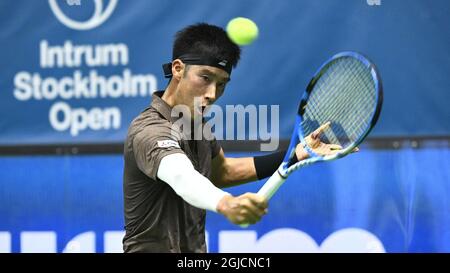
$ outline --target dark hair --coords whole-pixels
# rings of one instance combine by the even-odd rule
[[[223,28],[217,26],[204,23],[199,23],[188,26],[176,33],[175,40],[173,45],[172,60],[174,60],[185,54],[193,54],[208,57],[214,57],[214,58],[227,60],[235,68],[240,58],[241,48],[231,41]]]

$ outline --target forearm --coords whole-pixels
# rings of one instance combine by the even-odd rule
[[[253,157],[234,158],[226,157],[225,156],[222,149],[218,156],[213,160],[212,177],[212,181],[217,187],[221,188],[234,186],[261,179],[268,177],[274,173],[282,162],[286,151],[281,151],[266,155]]]
[[[229,194],[216,187],[205,177],[195,170],[192,164],[184,154],[178,153],[180,154],[172,154],[167,156],[162,159],[159,166],[157,176],[160,179],[170,185],[177,194],[190,204],[196,207],[213,211],[217,211],[217,206],[222,198]]]
[[[257,180],[263,179],[272,175],[277,169],[282,162],[286,152],[285,150],[273,153],[267,155],[241,158],[225,158],[223,167],[224,169],[222,172],[223,176],[219,187],[227,187],[234,186]]]
[[[157,174],[158,178],[173,188],[176,193],[192,206],[213,211],[222,214],[233,223],[237,224],[250,223],[255,223],[260,220],[263,215],[267,213],[267,201],[263,197],[253,193],[248,193],[235,197],[214,186],[208,179],[195,170],[192,164],[184,154],[180,153],[164,156],[159,165]]]
[[[222,177],[215,179],[215,185],[222,188],[234,186],[257,180],[257,176],[255,167],[253,157],[244,157],[242,158],[226,158],[223,165],[221,166],[222,170],[219,171]]]
[[[260,156],[256,156],[253,158],[256,172],[257,179],[263,179],[272,175],[277,169],[283,161],[286,152],[287,151],[284,150],[276,152]]]

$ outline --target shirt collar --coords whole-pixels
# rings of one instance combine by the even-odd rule
[[[172,107],[169,105],[161,98],[164,92],[165,91],[155,91],[152,96],[152,97],[151,107],[153,108],[164,117],[164,118],[172,123],[174,123],[180,118],[178,117],[172,117],[171,115],[172,111]],[[202,117],[202,123],[205,127],[205,121]]]
[[[171,115],[172,109],[173,108],[169,105],[161,98],[164,92],[165,91],[157,91],[153,93],[152,98],[151,106],[167,120],[172,121],[173,123],[174,119]]]

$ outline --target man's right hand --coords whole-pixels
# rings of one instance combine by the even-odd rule
[[[219,202],[217,206],[217,212],[222,214],[230,221],[235,224],[254,224],[259,221],[260,221],[261,217],[267,213],[268,202],[263,197],[253,193],[246,193],[236,197],[229,195],[224,196]]]

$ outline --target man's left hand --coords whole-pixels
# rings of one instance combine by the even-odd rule
[[[313,151],[315,153],[322,156],[335,154],[343,148],[337,144],[329,144],[325,143],[320,140],[320,136],[331,124],[331,122],[327,122],[322,125],[312,133],[305,138],[307,144]],[[302,145],[303,144],[299,143],[296,148],[296,154],[298,161],[300,161],[308,158],[309,155]],[[353,151],[354,153],[360,150],[356,147]]]

